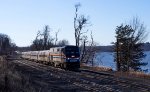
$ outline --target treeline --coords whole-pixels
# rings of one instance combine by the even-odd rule
[[[52,47],[57,47],[62,46],[69,45],[69,41],[64,39],[63,40],[59,40],[58,42],[57,34],[58,36],[58,32],[56,32],[55,36],[56,34],[56,37],[52,37],[50,33],[51,33],[51,31],[48,25],[44,26],[44,28],[42,31],[38,31],[37,35],[32,43],[30,47],[30,50],[36,51],[43,50],[48,50]]]
[[[9,36],[5,34],[0,33],[0,55],[6,55],[10,54],[14,52],[16,48],[16,44],[12,42]]]
[[[110,45],[106,46],[96,46],[97,49],[99,49],[99,51],[104,52],[114,52],[114,45]],[[148,42],[144,43],[140,43],[142,44],[141,49],[142,47],[143,51],[150,51],[150,43]]]

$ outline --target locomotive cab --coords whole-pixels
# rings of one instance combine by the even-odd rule
[[[75,70],[73,69],[79,69],[80,67],[80,58],[79,47],[75,46],[66,46],[62,49],[62,53],[63,52],[65,56],[66,68],[71,69]]]

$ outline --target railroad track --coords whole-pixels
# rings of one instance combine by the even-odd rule
[[[139,91],[137,92],[150,92],[150,84],[144,84],[148,82],[144,81],[146,82],[144,83],[139,82],[141,83],[137,82],[136,81],[136,80],[131,79],[123,77],[117,77],[113,74],[102,72],[97,72],[89,70],[83,70],[85,69],[82,70],[85,75],[89,75],[88,74],[95,76],[94,78],[98,80],[101,80],[102,78],[102,81],[108,81],[106,82],[111,83],[115,85],[116,84],[121,87],[125,89],[135,89]]]
[[[89,79],[80,78],[82,77],[78,75],[81,73],[69,71],[66,71],[62,69],[56,68],[49,66],[48,66],[41,64],[37,64],[29,61],[25,61],[15,60],[18,62],[31,67],[37,69],[39,69],[45,71],[45,70],[53,74],[49,74],[54,77],[59,78],[65,79],[65,81],[71,82],[73,84],[79,87],[81,87],[90,91],[98,92],[102,92],[99,90],[104,90],[108,92],[108,91],[115,92],[120,92],[113,89],[110,88],[110,87],[102,85],[100,85],[88,80]]]
[[[33,62],[26,60],[15,60],[15,62],[18,62],[31,67],[40,70],[38,69],[49,72],[50,75],[57,78],[61,78],[68,82],[69,82],[75,85],[76,86],[83,88],[89,91],[100,92],[132,92],[150,92],[150,86],[142,83],[138,83],[133,81],[126,80],[128,79],[120,78],[116,77],[112,74],[101,72],[96,72],[89,70],[81,69],[81,72],[78,72],[66,71],[62,69],[56,68],[49,66]]]

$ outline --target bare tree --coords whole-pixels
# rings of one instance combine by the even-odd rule
[[[75,37],[76,46],[80,46],[81,35],[82,35],[87,32],[87,30],[85,31],[84,32],[83,28],[86,27],[87,23],[88,25],[87,21],[88,23],[88,18],[87,18],[83,15],[81,15],[79,16],[78,12],[80,5],[81,7],[80,3],[79,3],[75,5],[75,12],[74,23]]]
[[[69,45],[69,41],[64,39],[62,40],[60,40],[57,45],[58,46],[62,46]]]
[[[14,50],[15,52],[16,46],[13,42],[12,44],[10,37],[8,35],[0,33],[0,54],[2,55],[6,55],[11,54]]]
[[[34,41],[33,42],[32,46],[31,47],[32,50],[40,50],[39,48],[39,44],[40,40],[39,42],[38,37],[41,35],[39,30]],[[41,42],[41,44],[42,44],[42,43]]]
[[[135,37],[135,41],[138,43],[143,43],[147,37],[148,35],[148,33],[146,31],[146,26],[145,28],[144,23],[141,23],[138,17],[134,17],[130,24],[132,28],[134,31],[132,35],[132,37]]]
[[[79,46],[81,48],[80,51],[81,55],[80,53],[80,61],[86,63],[90,61],[94,62],[93,61],[93,58],[96,51],[96,50],[94,51],[95,46],[94,45],[94,41],[93,36],[91,31],[91,41],[88,40],[88,37],[86,33],[89,31],[85,28],[89,25],[88,20],[89,22],[88,18],[83,15],[79,15],[78,10],[79,12],[79,7],[82,5],[79,3],[75,5],[75,13],[74,22],[75,38],[76,46]]]
[[[50,36],[49,32],[50,34],[50,30],[48,25],[47,24],[44,28],[43,32],[38,31],[37,35],[35,39],[30,47],[31,47],[31,50],[45,50],[49,49],[49,48],[54,46],[53,40],[55,40]]]
[[[95,42],[94,41],[93,35],[91,30],[90,39],[89,41],[87,36],[83,36],[82,39],[83,39],[81,47],[81,54],[80,58],[81,56],[81,61],[84,63],[88,63],[88,62],[92,64],[93,67],[94,65],[94,60],[97,50],[98,52],[97,45],[99,45]]]
[[[57,44],[58,38],[58,34],[60,30],[58,30],[55,34],[55,47]]]
[[[88,42],[88,38],[85,34],[82,38],[82,43],[80,47],[81,48],[80,51],[81,55],[80,53],[80,61],[87,63],[86,62],[85,57],[87,52],[86,49],[86,47]]]
[[[93,67],[94,65],[94,58],[97,51],[96,44],[97,46],[96,42],[94,42],[93,34],[91,30],[91,37],[90,50],[91,54],[90,52],[90,57],[92,65]]]
[[[43,34],[40,35],[43,35],[43,41],[44,43],[43,48],[44,50],[47,49],[47,46],[49,35],[50,30],[49,32],[49,26],[47,24],[44,29]]]

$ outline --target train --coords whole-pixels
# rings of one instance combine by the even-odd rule
[[[21,54],[21,58],[29,60],[38,62],[47,64],[52,66],[61,68],[69,70],[78,70],[80,67],[80,55],[79,48],[78,46],[68,45],[67,46],[59,47],[55,47],[51,48],[48,50],[36,51],[32,51],[22,52]]]

